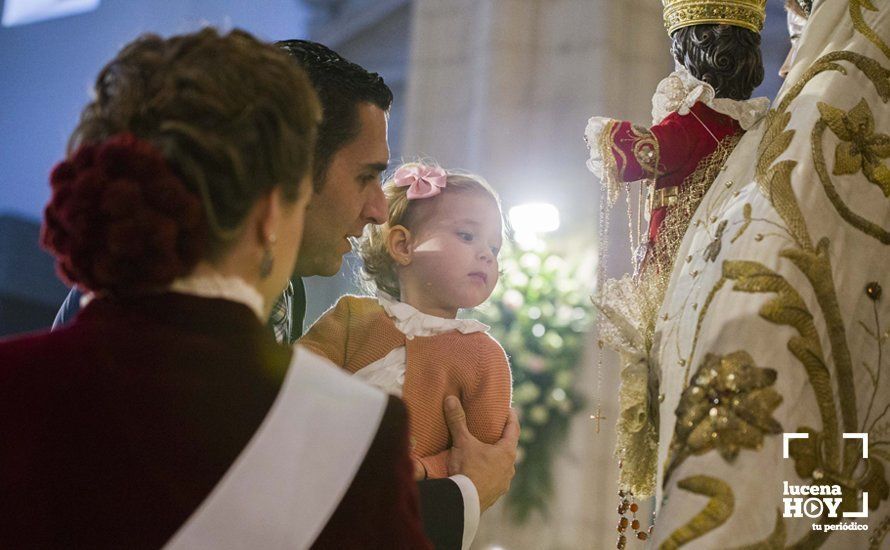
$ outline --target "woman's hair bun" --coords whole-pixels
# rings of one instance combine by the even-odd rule
[[[159,151],[150,143],[125,132],[98,143],[84,145],[54,168],[51,175],[52,198],[46,208],[41,238],[42,245],[56,256],[59,276],[88,290],[114,293],[133,292],[162,288],[192,270],[206,246],[206,226],[200,199],[189,191]]]

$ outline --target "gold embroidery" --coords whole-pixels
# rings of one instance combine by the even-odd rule
[[[816,62],[782,100],[778,109],[769,113],[767,128],[760,146],[756,174],[757,182],[785,223],[797,246],[780,252],[780,256],[789,260],[802,272],[811,286],[827,327],[840,405],[840,418],[845,432],[857,430],[857,402],[850,355],[829,259],[829,240],[823,237],[814,247],[791,185],[791,173],[796,161],[775,161],[789,146],[795,132],[786,129],[790,116],[786,108],[814,75],[826,70],[847,71],[835,61],[849,61],[867,75],[885,102],[890,98],[890,73],[874,60],[851,52],[832,52]],[[866,459],[866,473],[857,479],[853,475],[861,463],[859,442],[849,440],[843,441],[843,454],[841,459],[838,419],[831,379],[812,317],[799,295],[781,276],[754,262],[724,262],[724,276],[735,281],[734,290],[753,292],[773,292],[778,295],[760,309],[761,316],[774,323],[793,326],[801,336],[789,339],[788,348],[806,370],[815,394],[822,422],[822,433],[806,426],[795,429],[810,434],[809,439],[794,441],[789,450],[798,474],[805,479],[824,479],[842,486],[844,509],[854,509],[857,494],[867,486],[876,499],[869,505],[877,507],[890,491],[885,477],[883,464],[878,458]],[[868,180],[884,189],[884,172],[879,160],[890,155],[890,139],[875,133],[871,111],[866,102],[861,102],[848,113],[824,104],[818,105],[822,119],[815,124],[811,138],[816,167],[828,195],[839,212],[848,222],[855,219],[838,197],[830,182],[821,149],[821,138],[828,127],[843,141],[836,149],[835,174],[855,173],[861,170]],[[795,544],[819,544],[825,539],[811,534]]]
[[[890,515],[886,515],[880,522],[869,538],[869,550],[879,550],[883,545],[883,541],[890,530]]]
[[[648,372],[649,358],[655,323],[673,267],[673,262],[685,231],[702,198],[715,179],[722,165],[741,137],[736,135],[728,137],[721,141],[713,153],[702,160],[696,169],[680,186],[677,203],[669,209],[659,232],[658,240],[638,277],[605,281],[595,303],[601,313],[599,331],[607,346],[619,353],[622,365],[619,399],[621,411],[617,425],[618,441],[616,454],[623,462],[618,486],[631,490],[637,495],[648,495],[654,491],[654,478],[657,465],[657,386],[657,375]],[[652,382],[648,388],[641,373]]]
[[[770,201],[786,225],[795,242],[802,247],[812,246],[807,227],[791,187],[791,172],[796,165],[797,161],[785,160],[772,166],[772,162],[787,149],[794,135],[794,130],[784,130],[790,120],[790,113],[778,114],[772,111],[766,117],[768,125],[758,149],[758,161],[756,171],[756,178],[759,189]]]
[[[598,143],[591,145],[599,148],[599,152],[600,156],[603,160],[604,166],[602,182],[607,191],[607,200],[610,207],[614,205],[620,192],[623,179],[623,168],[626,164],[626,159],[623,152],[618,148],[613,148],[615,137],[620,121],[614,120],[608,121],[602,132]],[[615,155],[621,156],[622,166],[622,170],[619,172]]]
[[[890,485],[886,482],[885,467],[881,461],[873,458],[865,459],[866,467],[866,472],[862,478],[856,481],[854,488],[869,493],[869,509],[876,510],[882,501],[887,499],[890,494]]]
[[[744,233],[750,225],[752,221],[752,207],[750,203],[745,203],[743,207],[743,222],[739,229],[730,242],[735,243]]]
[[[664,4],[664,24],[669,34],[682,27],[700,24],[728,24],[745,28],[757,33],[762,29],[765,17],[765,0],[724,0],[720,1],[710,0],[666,0]]]
[[[882,100],[886,102],[890,99],[890,70],[884,68],[876,60],[855,52],[842,50],[831,52],[817,59],[804,73],[801,77],[785,94],[777,107],[768,114],[785,113],[790,117],[790,113],[786,113],[788,106],[800,93],[813,77],[825,71],[836,71],[846,75],[847,70],[836,62],[841,61],[846,61],[851,63],[866,75],[875,87]],[[767,165],[773,161],[774,157]]]
[[[842,397],[840,404],[845,432],[856,432],[858,427],[855,390],[851,357],[847,344],[845,328],[836,295],[829,255],[829,242],[827,238],[822,238],[817,245],[815,251],[809,251],[790,249],[783,252],[781,256],[788,258],[806,277],[810,283],[827,325],[829,339],[839,392]],[[855,451],[845,461],[856,458]],[[848,447],[857,443],[848,439]]]
[[[851,63],[868,77],[883,101],[890,101],[890,72],[873,59],[854,52],[836,50],[819,58],[790,89],[780,102],[779,107],[767,115],[768,126],[758,151],[759,155],[756,172],[757,183],[785,222],[799,248],[784,251],[782,255],[792,261],[804,274],[811,285],[827,325],[833,363],[836,371],[844,432],[856,431],[856,396],[849,351],[828,257],[828,240],[823,238],[814,248],[790,184],[790,173],[796,161],[774,162],[788,146],[794,132],[785,129],[791,116],[787,108],[813,76],[830,69],[847,75],[847,69],[836,62],[843,61]],[[826,368],[826,387],[818,388],[817,381],[811,376],[824,424],[828,408],[834,411],[835,404]],[[810,375],[817,362],[824,368],[824,361],[811,355],[807,347],[792,338],[788,347],[804,364]],[[844,443],[843,474],[848,478],[858,463],[856,442],[847,439]],[[828,449],[840,444],[837,438],[838,425],[825,423],[823,427]],[[832,459],[831,466],[841,471],[841,465]],[[856,115],[857,122],[863,121],[863,116]]]
[[[641,167],[653,177],[657,177],[660,173],[659,171],[660,155],[659,143],[653,133],[648,129],[633,125],[631,128],[631,132],[635,138],[632,149],[634,157]]]
[[[836,51],[819,58],[780,100],[778,107],[768,113],[764,135],[758,147],[755,177],[758,187],[779,215],[795,245],[778,255],[793,264],[806,278],[828,331],[830,362],[826,358],[813,316],[800,294],[785,278],[760,263],[747,261],[724,261],[722,278],[710,290],[698,318],[686,366],[692,363],[703,322],[714,299],[728,280],[733,281],[733,291],[775,294],[760,308],[759,315],[771,323],[792,327],[798,333],[788,339],[788,349],[804,368],[815,396],[821,420],[821,431],[805,426],[787,426],[789,430],[810,433],[808,440],[793,440],[790,450],[797,473],[804,479],[822,479],[842,486],[844,509],[854,509],[859,491],[869,490],[869,505],[875,508],[890,495],[883,462],[890,453],[872,446],[869,451],[875,456],[862,461],[861,441],[840,438],[841,432],[858,432],[856,395],[851,358],[831,267],[828,239],[813,241],[791,183],[792,171],[802,159],[778,161],[791,144],[796,131],[788,128],[791,117],[788,108],[812,78],[825,71],[835,71],[846,75],[849,69],[840,62],[849,63],[867,76],[884,102],[890,101],[890,71],[875,60],[854,52]],[[844,143],[835,150],[837,171],[844,173],[862,170],[867,179],[884,190],[888,188],[879,160],[890,156],[890,141],[874,131],[870,108],[865,104],[847,112],[820,107],[823,119],[816,123],[811,135],[816,167],[830,200],[843,218],[855,226],[853,214],[840,200],[831,183],[821,150],[825,129],[830,128]],[[705,405],[682,407],[690,392],[697,386],[698,370],[681,398],[675,435],[677,447],[671,446],[664,480],[695,447],[685,448],[679,434],[685,429],[687,441],[699,423],[707,427],[707,420],[702,418]],[[662,547],[675,548],[702,535],[706,530],[689,528],[702,517],[700,513],[692,522],[674,532]],[[813,531],[791,546],[809,549],[824,543],[830,533]],[[778,521],[769,543],[760,543],[759,547],[782,544],[784,526]],[[871,0],[851,0],[851,8],[862,6],[874,10]],[[736,238],[748,227],[751,215],[743,213],[745,220]],[[707,453],[707,440],[701,437],[695,442]],[[738,437],[748,445],[754,444],[755,437]],[[760,410],[771,420],[772,409],[768,406]],[[890,428],[881,423],[875,431]],[[709,353],[704,362],[715,361]],[[725,519],[709,528],[718,528]],[[716,442],[710,447],[721,451]],[[856,30],[865,34],[862,24]],[[729,447],[724,452],[739,452]]]
[[[873,114],[864,97],[857,105],[847,112],[823,102],[817,103],[821,118],[841,141],[836,148],[833,175],[850,175],[862,171],[868,181],[880,187],[885,197],[890,197],[890,169],[880,161],[890,156],[890,136],[876,132]]]
[[[782,432],[782,427],[771,415],[783,399],[773,388],[777,374],[774,369],[756,367],[748,352],[738,351],[724,356],[708,354],[692,378],[691,383],[683,392],[676,412],[677,420],[668,455],[668,463],[665,469],[664,480],[665,485],[674,470],[689,456],[703,454],[715,448],[727,462],[733,462],[742,448],[760,449],[765,434],[777,434]]]
[[[870,11],[878,11],[871,0],[850,0],[849,7],[849,12],[855,29],[873,43],[883,52],[885,56],[890,57],[890,48],[865,21],[861,11],[863,8]]]
[[[794,431],[810,433],[809,439],[793,442],[789,449],[798,475],[805,479],[825,479],[844,487],[844,507],[848,510],[855,509],[857,491],[868,490],[875,500],[870,499],[870,506],[876,508],[890,493],[885,477],[883,464],[877,459],[866,459],[866,474],[857,480],[851,476],[860,462],[861,450],[856,441],[846,440],[844,444],[843,461],[841,466],[838,423],[831,383],[831,377],[824,360],[818,335],[813,319],[799,295],[783,277],[754,262],[724,262],[724,277],[736,281],[732,290],[752,292],[775,292],[778,296],[760,307],[760,315],[770,322],[793,326],[801,336],[789,339],[788,348],[806,369],[822,417],[823,429],[821,433],[808,427],[799,427]],[[829,241],[822,238],[814,251],[795,249],[784,250],[779,256],[789,259],[807,278],[812,286],[829,331],[833,360],[838,381],[841,415],[845,432],[857,430],[856,394],[853,386],[852,369],[843,321],[837,304],[828,256]]]
[[[723,234],[728,223],[728,220],[723,219],[720,223],[717,228],[716,234],[706,248],[704,252],[704,257],[705,261],[715,261],[719,255],[722,245],[722,240]]]
[[[689,380],[689,373],[693,358],[700,334],[701,329],[703,322],[712,302],[727,280],[724,274],[714,285],[708,294],[704,302],[698,317],[690,351],[687,359],[681,360],[686,367],[684,375],[684,389],[688,386]]]
[[[766,302],[759,311],[761,317],[776,324],[792,326],[800,336],[790,338],[788,345],[789,350],[803,364],[815,392],[824,430],[829,436],[828,454],[832,463],[837,461],[839,454],[838,447],[839,431],[829,372],[826,366],[817,330],[812,316],[798,292],[780,275],[756,262],[746,261],[726,261],[723,265],[723,276],[728,280],[734,280],[733,290],[754,293],[775,293],[776,297]]]
[[[722,140],[711,154],[701,160],[693,173],[685,179],[679,189],[678,197],[674,205],[669,208],[663,221],[656,242],[642,276],[656,278],[663,295],[669,281],[677,251],[693,217],[703,197],[719,174],[720,169],[741,138],[741,135],[730,135]]]
[[[731,486],[720,479],[703,475],[699,475],[682,479],[677,485],[680,489],[697,494],[711,497],[703,509],[687,523],[674,531],[659,547],[660,550],[675,550],[719,527],[731,516],[734,510],[734,495]]]
[[[782,98],[778,107],[767,114],[766,121],[767,126],[758,150],[758,160],[756,168],[756,179],[761,192],[768,197],[785,223],[792,236],[801,248],[812,249],[812,244],[804,220],[791,189],[790,180],[791,170],[797,165],[796,161],[787,160],[773,164],[776,160],[788,147],[794,135],[794,130],[785,130],[792,114],[786,110],[813,77],[825,71],[836,71],[847,75],[847,70],[837,61],[846,61],[852,64],[865,74],[873,84],[883,101],[890,101],[890,71],[881,66],[877,61],[857,53],[848,51],[835,51],[827,54],[816,60]]]
[[[885,244],[890,244],[890,231],[886,230],[880,226],[854,213],[842,200],[832,182],[828,172],[822,148],[822,137],[828,125],[823,119],[815,124],[812,134],[812,141],[813,155],[816,171],[828,198],[842,218],[855,228]]]

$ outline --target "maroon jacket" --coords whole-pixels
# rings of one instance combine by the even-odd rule
[[[291,357],[291,349],[280,346],[246,306],[229,301],[172,294],[123,300],[98,299],[89,304],[71,324],[60,330],[0,342],[0,548],[158,548],[165,544],[207,496],[254,434],[274,401]],[[400,401],[391,398],[375,439],[343,500],[316,543],[319,548],[428,548],[422,532],[416,487],[408,454],[406,413]]]

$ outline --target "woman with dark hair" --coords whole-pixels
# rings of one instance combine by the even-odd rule
[[[352,381],[306,350],[279,345],[263,323],[294,270],[311,186],[312,158],[321,111],[309,80],[287,54],[238,30],[225,35],[207,30],[166,39],[147,34],[128,45],[102,70],[95,84],[95,99],[85,108],[70,141],[68,157],[51,172],[52,197],[46,209],[41,242],[56,256],[60,275],[87,291],[85,307],[72,323],[55,332],[29,335],[0,344],[0,548],[125,547],[301,548],[338,542],[338,547],[424,547],[410,462],[403,405]],[[324,526],[339,517],[340,502],[361,498],[373,503],[361,518],[348,518],[356,533],[332,532]]]

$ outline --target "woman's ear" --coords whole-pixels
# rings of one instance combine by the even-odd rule
[[[258,237],[261,243],[265,244],[271,240],[274,241],[281,227],[284,216],[284,211],[285,207],[281,187],[275,187],[260,197],[256,204],[257,212],[257,228],[259,233]]]
[[[410,230],[401,225],[397,225],[390,228],[386,237],[386,243],[387,251],[396,263],[401,266],[405,266],[410,264],[412,259],[412,251],[411,234]]]

